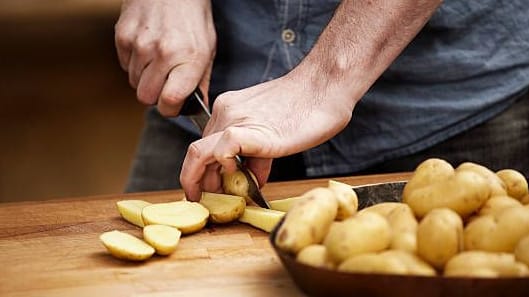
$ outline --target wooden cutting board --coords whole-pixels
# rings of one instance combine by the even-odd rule
[[[247,225],[236,223],[221,226],[210,225],[199,233],[183,237],[176,252],[167,257],[155,257],[143,263],[126,262],[112,258],[97,238],[102,232],[118,229],[141,237],[141,230],[121,219],[115,205],[117,201],[125,199],[141,199],[151,202],[164,202],[182,199],[183,195],[181,191],[74,198],[36,202],[4,203],[0,205],[0,296],[304,296],[293,283],[268,242],[268,234]],[[326,186],[327,179],[310,180],[268,184],[262,192],[269,200],[296,196],[316,186]],[[353,185],[407,179],[409,174],[390,174],[336,179]]]

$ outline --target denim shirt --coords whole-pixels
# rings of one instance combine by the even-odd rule
[[[330,140],[303,153],[308,176],[332,175],[351,173],[384,161],[420,151],[485,121],[507,108],[513,102],[513,95],[529,86],[529,6],[525,0],[483,0],[479,1],[445,0],[422,30],[370,89],[354,109],[352,119],[345,129]],[[281,76],[297,65],[309,51],[332,16],[339,2],[334,0],[213,0],[213,5],[218,41],[217,54],[210,87],[210,99],[225,91],[240,89]]]

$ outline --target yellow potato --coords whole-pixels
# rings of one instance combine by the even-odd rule
[[[245,223],[262,230],[267,232],[271,232],[285,214],[285,212],[269,209],[253,206],[247,206],[244,211],[242,216],[239,219],[239,221]]]
[[[364,213],[358,213],[352,217],[340,222],[334,222],[324,240],[324,244],[334,262],[339,263],[355,255],[366,253],[382,251],[389,246],[391,238],[391,227],[385,218],[377,213],[366,212]]]
[[[463,217],[467,217],[481,207],[489,197],[490,191],[487,180],[480,175],[470,170],[456,171],[454,175],[436,182],[433,182],[429,185],[410,191],[409,195],[403,197],[403,202],[407,203],[412,209],[417,217],[422,217],[432,210],[438,208],[449,208],[455,211]]]
[[[436,268],[441,269],[449,259],[462,250],[463,244],[463,222],[460,216],[452,210],[447,208],[441,208],[430,211],[420,222],[417,231],[417,252],[420,257]]]
[[[483,216],[477,218],[467,224],[464,231],[465,250],[480,250],[494,252],[513,252],[516,245],[520,239],[529,233],[529,208],[521,207],[511,207],[503,210],[495,214]]]
[[[121,216],[127,221],[139,227],[144,227],[144,223],[141,215],[142,209],[146,206],[151,205],[151,203],[141,200],[123,200],[116,203],[118,210]]]
[[[374,253],[365,253],[363,254],[359,254],[349,257],[338,266],[338,271],[356,273],[369,273],[392,274],[407,274],[408,269],[405,263],[394,257],[386,256],[380,254]]]
[[[356,193],[350,185],[340,182],[333,180],[328,180],[328,188],[334,192],[338,202],[338,209],[336,217],[337,220],[343,220],[353,215],[357,212],[358,206],[358,199]]]
[[[435,182],[446,179],[454,174],[454,169],[451,164],[450,164],[444,160],[436,158],[431,158],[424,161],[418,165],[409,181],[406,184],[403,191],[403,198],[409,196],[411,192],[415,190],[429,185]]]
[[[436,275],[435,269],[426,262],[414,254],[403,250],[385,250],[379,254],[387,257],[394,257],[405,265],[407,270],[406,273],[410,275],[417,275],[432,276]]]
[[[418,223],[410,207],[407,204],[401,203],[389,213],[386,218],[392,230],[392,236],[390,245],[390,249],[407,251],[414,254],[417,250],[417,231]]]
[[[529,205],[529,194],[527,195],[526,195],[520,199],[520,202],[524,205]]]
[[[145,241],[155,249],[157,254],[162,255],[168,255],[175,251],[179,242],[181,236],[181,232],[176,228],[165,225],[148,225],[143,228],[143,237]]]
[[[237,170],[232,173],[223,172],[221,175],[222,179],[222,185],[224,193],[231,195],[240,196],[245,198],[248,204],[254,202],[249,198],[250,194],[249,191],[250,189],[248,181],[244,173],[239,170]],[[251,177],[254,181],[257,186],[258,182],[254,174],[250,171],[248,171]]]
[[[506,187],[503,181],[492,171],[486,167],[475,163],[470,162],[466,162],[459,165],[456,169],[456,171],[461,171],[466,170],[474,172],[478,174],[487,180],[487,185],[490,190],[490,197],[497,196],[503,196],[507,195]]]
[[[449,260],[446,264],[444,271],[444,276],[475,277],[492,277],[496,276],[505,277],[510,277],[529,276],[529,269],[525,264],[515,261],[514,255],[509,253],[497,253],[482,251],[466,251],[460,253]]]
[[[399,202],[381,202],[383,203],[378,203],[365,208],[359,210],[359,213],[372,212],[376,213],[385,217],[386,217],[396,208],[403,204]]]
[[[485,215],[498,213],[504,209],[511,207],[520,207],[523,205],[519,201],[514,198],[507,196],[493,196],[487,200],[481,209],[480,209],[478,214],[481,216]]]
[[[303,198],[304,197],[299,196],[297,197],[293,197],[282,199],[269,201],[270,208],[274,210],[285,212],[289,211],[293,205]]]
[[[241,217],[244,211],[246,205],[246,201],[244,197],[224,194],[203,192],[201,197],[200,204],[207,208],[209,212],[209,220],[213,223],[219,223],[217,224],[228,223],[234,221]]]
[[[154,204],[144,207],[142,211],[142,218],[146,225],[158,224],[171,226],[176,228],[184,234],[188,234],[200,231],[206,224],[209,216],[209,213],[207,209],[199,203],[187,201],[176,201],[178,202],[160,203]]]
[[[517,171],[512,169],[505,169],[497,172],[496,171],[496,175],[502,180],[505,185],[506,189],[508,195],[516,199],[521,200],[525,196],[529,194],[528,183],[524,175]]]
[[[120,231],[115,230],[101,234],[99,238],[111,255],[119,259],[129,260],[134,261],[142,261],[147,259],[151,257],[154,253],[155,249],[140,239],[134,236]]]
[[[337,215],[338,203],[333,191],[326,188],[318,187],[303,194],[304,199],[295,204],[287,214],[283,223],[279,228],[275,241],[276,245],[285,252],[296,253],[308,245],[321,243],[331,224]]]
[[[328,254],[326,247],[320,244],[315,244],[304,247],[297,255],[295,259],[299,262],[308,265],[320,268],[334,269],[335,265],[331,259]]]
[[[517,244],[514,251],[515,258],[516,260],[525,264],[529,266],[529,234],[523,237]]]

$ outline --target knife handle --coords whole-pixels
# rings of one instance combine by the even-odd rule
[[[194,96],[198,96],[202,101],[204,99],[203,94],[198,87],[186,98],[179,114],[182,115],[196,115],[201,112],[202,108]]]

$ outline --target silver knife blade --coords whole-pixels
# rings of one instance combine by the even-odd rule
[[[407,181],[394,181],[396,182],[368,184],[357,186],[352,187],[357,195],[359,204],[357,209],[361,209],[378,203],[387,202],[401,202],[402,198],[402,193]]]
[[[202,134],[207,123],[211,117],[211,113],[205,104],[202,98],[202,94],[198,88],[187,98],[180,114],[187,115],[197,128],[198,128]],[[240,156],[236,155],[235,159],[238,169],[244,174],[249,186],[248,191],[248,195],[251,200],[261,207],[271,209],[269,204],[260,191],[259,187],[252,177],[248,168],[244,164]]]

